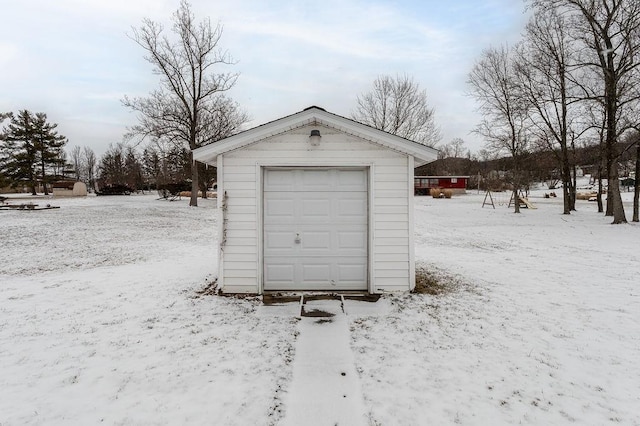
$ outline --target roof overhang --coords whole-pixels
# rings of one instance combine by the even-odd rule
[[[309,125],[327,126],[351,135],[409,155],[413,157],[415,167],[437,160],[438,150],[416,142],[382,131],[347,118],[328,112],[321,108],[314,106],[299,112],[247,130],[205,146],[193,150],[193,160],[212,165],[216,165],[217,156],[274,136],[285,133],[291,130]]]

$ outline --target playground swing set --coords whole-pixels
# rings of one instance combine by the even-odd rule
[[[497,204],[501,206],[506,204],[508,208],[512,207],[514,204],[514,195],[513,191],[510,191],[510,196],[507,203],[507,198],[506,193],[487,190],[483,201],[482,208],[486,205],[491,205],[495,210],[495,205]],[[537,207],[529,201],[525,194],[520,190],[518,197],[520,204],[520,208],[537,209]]]

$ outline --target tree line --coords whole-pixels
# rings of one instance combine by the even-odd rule
[[[527,5],[533,13],[518,44],[487,48],[473,66],[468,79],[471,94],[478,102],[483,119],[475,131],[487,141],[487,148],[491,151],[508,155],[512,159],[514,196],[522,186],[522,171],[525,159],[531,151],[544,150],[554,153],[561,173],[565,215],[575,209],[576,190],[573,170],[576,165],[574,151],[578,145],[594,145],[599,147],[598,176],[605,176],[607,192],[606,215],[613,217],[613,223],[626,223],[626,217],[620,193],[619,176],[620,158],[626,151],[638,146],[634,133],[640,130],[640,3],[635,0],[526,0]],[[638,221],[638,187],[636,178],[633,221]],[[598,190],[599,211],[603,211],[602,199]],[[623,140],[634,140],[632,144],[622,144]],[[515,202],[516,213],[520,206]]]
[[[224,28],[219,24],[213,26],[208,18],[197,22],[188,1],[182,0],[172,18],[172,28],[167,32],[160,23],[145,18],[141,26],[133,29],[129,37],[144,50],[155,74],[160,76],[159,87],[146,96],[133,98],[124,96],[122,104],[138,114],[137,124],[129,128],[125,138],[129,143],[111,145],[98,162],[91,148],[71,148],[67,170],[77,179],[86,182],[89,189],[117,185],[126,186],[132,190],[159,187],[166,184],[187,183],[191,185],[190,205],[197,206],[198,191],[204,194],[215,178],[215,169],[193,161],[192,153],[194,149],[209,144],[238,132],[249,119],[248,114],[226,94],[236,83],[239,74],[223,70],[235,63],[232,57],[218,45]],[[438,142],[441,133],[435,123],[434,109],[429,107],[425,91],[409,76],[399,75],[394,78],[390,76],[380,76],[375,80],[371,92],[358,96],[358,106],[351,118],[379,129],[432,146]],[[60,149],[58,155],[60,164],[65,164],[67,155]]]
[[[469,176],[468,189],[474,189],[500,191],[512,188],[513,168],[513,160],[510,156],[491,155],[486,149],[476,154],[469,151],[461,151],[458,155],[446,154],[454,152],[446,143],[440,153],[438,160],[416,168],[415,176]],[[550,190],[562,192],[562,176],[557,157],[557,152],[549,150],[534,150],[523,155],[519,178],[522,190],[526,193],[530,189],[539,183],[545,183]],[[599,181],[598,172],[601,160],[601,148],[597,145],[590,144],[578,146],[571,150],[572,168],[572,181],[582,173],[590,175],[589,188],[582,188],[583,191],[597,186]],[[622,176],[632,176],[636,169],[636,151],[630,148],[636,147],[640,137],[640,133],[633,133],[620,144],[619,149],[622,153],[618,162]],[[633,190],[634,186],[626,186],[620,190],[628,191]]]
[[[597,175],[605,177],[608,194],[606,212],[618,224],[626,221],[618,180],[621,160],[640,145],[632,132],[639,130],[638,107],[640,103],[640,3],[633,0],[523,0],[533,13],[519,44],[486,48],[475,63],[468,77],[470,93],[477,101],[483,118],[474,131],[486,140],[486,147],[478,154],[486,159],[507,156],[513,190],[517,194],[530,174],[532,155],[545,151],[552,159],[562,184],[565,215],[575,209],[575,169],[580,160],[576,150],[587,145],[598,148]],[[193,161],[192,150],[240,132],[250,116],[227,94],[238,80],[238,74],[227,70],[236,62],[219,44],[223,29],[220,24],[212,25],[209,19],[197,21],[188,2],[181,0],[167,32],[160,23],[147,19],[129,37],[141,47],[159,80],[158,88],[145,97],[123,98],[122,104],[138,114],[137,124],[129,128],[126,138],[130,144],[113,144],[98,162],[88,148],[73,148],[70,155],[76,178],[87,181],[89,186],[125,184],[133,189],[149,188],[180,181],[191,184],[190,205],[197,206],[198,189],[204,193],[214,177],[214,170]],[[464,152],[464,141],[458,138],[438,146],[441,136],[426,94],[412,78],[406,75],[381,75],[376,78],[370,91],[359,95],[351,118],[384,131],[440,149],[443,157],[459,158]],[[50,179],[46,172],[55,162],[48,153],[32,154],[25,144],[19,152],[40,159],[40,168],[35,167],[35,160],[17,177],[32,181]],[[17,170],[17,163],[7,153],[12,149],[3,149],[0,171]],[[10,127],[3,135],[3,146],[20,136],[6,137],[12,131]],[[634,220],[638,217],[638,188],[636,184]],[[62,158],[63,152],[51,144],[50,151]],[[602,199],[598,197],[599,210],[603,211]]]
[[[41,112],[36,113],[26,110],[22,110],[17,113],[0,113],[0,125],[5,120],[9,122],[0,130],[0,187],[22,192],[26,188],[33,196],[40,192],[49,195],[53,184],[58,181],[73,180],[84,182],[90,191],[98,191],[103,188],[117,185],[127,187],[130,191],[157,189],[170,184],[180,184],[187,185],[191,172],[188,148],[173,144],[162,147],[150,144],[141,151],[133,146],[122,143],[112,144],[99,159],[91,147],[72,146],[68,151],[64,150],[69,140],[57,132],[57,124],[48,122],[46,114]],[[206,195],[206,189],[212,184],[215,177],[214,170],[206,169],[204,165],[200,165],[202,178],[200,190]]]
[[[189,191],[191,187],[192,165],[189,149],[185,146],[173,144],[162,146],[151,144],[139,150],[130,145],[120,143],[110,146],[100,159],[98,166],[98,186],[102,188],[116,186],[125,187],[132,191],[138,191],[164,189],[168,186],[180,187],[185,191]],[[202,194],[205,199],[207,191],[215,182],[215,169],[209,169],[202,165],[195,165],[200,168],[198,189]]]
[[[238,132],[249,119],[248,114],[226,94],[236,83],[239,74],[224,70],[235,63],[230,54],[219,47],[223,29],[220,24],[213,26],[208,18],[197,22],[188,1],[182,0],[172,19],[172,31],[168,34],[160,23],[145,19],[140,27],[133,30],[131,37],[146,53],[145,59],[149,62],[160,79],[159,88],[145,97],[123,98],[123,105],[138,113],[138,124],[129,129],[128,137],[148,140],[155,146],[178,146],[188,149],[189,163],[193,164],[192,151],[198,147],[212,143]],[[379,129],[430,145],[436,145],[441,134],[435,123],[434,110],[428,106],[426,94],[410,76],[399,75],[394,78],[390,76],[381,76],[376,79],[372,91],[358,96],[358,106],[351,118]],[[202,165],[190,167],[191,196],[190,205],[197,206],[198,189],[203,190],[207,183],[200,182],[208,170]]]

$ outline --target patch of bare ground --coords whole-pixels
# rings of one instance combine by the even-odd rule
[[[415,283],[415,287],[411,292],[417,294],[442,295],[452,293],[460,289],[463,285],[461,278],[448,271],[433,266],[421,265],[416,265]]]
[[[208,278],[205,282],[205,286],[202,288],[195,291],[195,298],[206,296],[213,296],[217,295],[219,291],[217,283],[217,278],[211,279]]]

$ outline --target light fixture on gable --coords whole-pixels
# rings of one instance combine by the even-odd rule
[[[321,135],[319,130],[315,129],[313,131],[312,129],[309,137],[309,141],[312,146],[318,146],[321,140]]]

